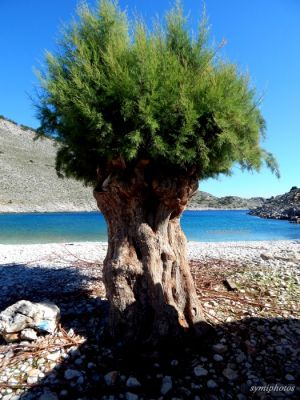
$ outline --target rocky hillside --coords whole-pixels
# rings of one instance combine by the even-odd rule
[[[53,140],[47,139],[34,141],[34,132],[29,128],[0,117],[0,212],[13,212],[80,211],[90,211],[96,208],[91,188],[84,187],[81,183],[71,179],[59,179],[54,168],[56,148]],[[198,192],[193,198],[190,205],[191,209],[223,208],[227,209],[242,208],[247,209],[262,205],[263,198],[244,199],[232,196],[218,198],[208,193]]]
[[[265,199],[261,197],[255,197],[247,199],[235,196],[216,197],[206,192],[199,191],[193,198],[189,208],[194,209],[199,209],[203,208],[212,209],[253,209],[262,205]]]
[[[250,211],[250,214],[264,218],[281,219],[289,220],[292,222],[300,223],[300,189],[296,187],[292,187],[288,193],[267,199],[260,207]]]
[[[19,126],[6,120],[0,118],[0,212],[24,212],[45,211],[90,210],[96,207],[90,188],[85,188],[82,184],[71,179],[58,179],[54,166],[56,149],[53,140],[47,139],[34,141],[34,132],[26,127]]]

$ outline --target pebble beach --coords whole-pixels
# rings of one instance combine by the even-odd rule
[[[74,243],[59,243],[20,245],[0,245],[0,265],[14,263],[29,263],[33,265],[47,266],[67,263],[81,259],[91,262],[103,262],[107,249],[107,242],[76,242]],[[228,242],[188,242],[188,257],[193,260],[209,258],[213,259],[217,258],[235,261],[243,261],[256,262],[261,261],[261,254],[266,253],[272,254],[270,259],[277,260],[276,265],[283,264],[278,261],[287,261],[292,262],[292,258],[296,263],[300,262],[300,240],[283,240],[281,241],[250,241]]]
[[[112,345],[103,342],[102,336],[107,310],[107,304],[102,278],[102,265],[107,249],[107,243],[86,242],[25,245],[0,245],[0,312],[18,300],[43,301],[48,300],[58,305],[61,311],[61,323],[55,335],[40,336],[36,342],[7,343],[0,338],[0,400],[32,399],[49,400],[63,399],[82,400],[101,399],[105,400],[188,399],[239,399],[300,398],[299,376],[300,336],[300,240],[287,241],[273,241],[208,243],[188,242],[188,254],[198,293],[203,305],[206,317],[214,329],[214,334],[204,340],[196,347],[187,345],[182,348],[165,349],[149,354],[132,350],[129,354]]]

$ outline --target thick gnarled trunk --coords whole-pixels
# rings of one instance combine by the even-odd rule
[[[110,315],[109,326],[111,335],[127,341],[156,341],[161,338],[180,337],[187,331],[192,331],[198,335],[203,333],[207,327],[187,261],[186,240],[180,226],[180,216],[187,202],[197,187],[197,180],[190,178],[163,178],[159,180],[145,179],[144,166],[125,173],[116,172],[109,175],[105,180],[101,179],[94,193],[99,208],[104,215],[108,225],[108,250],[104,265],[104,281],[110,306]]]

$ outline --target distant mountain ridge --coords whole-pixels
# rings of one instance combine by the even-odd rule
[[[198,191],[194,196],[191,201],[189,208],[194,209],[200,208],[215,209],[252,209],[260,206],[264,203],[264,198],[260,197],[255,197],[247,199],[236,196],[232,196],[218,197],[212,195],[206,192]]]
[[[48,138],[41,140],[34,141],[35,133],[32,128],[16,123],[1,116],[0,117],[0,212],[40,212],[63,211],[91,211],[96,210],[96,203],[92,195],[92,189],[84,186],[73,179],[58,179],[54,166],[56,150],[54,141]],[[260,197],[245,199],[235,196],[217,197],[205,192],[197,192],[193,197],[189,205],[189,209],[249,209],[262,205],[264,199]]]
[[[249,214],[261,217],[263,218],[280,219],[290,220],[291,222],[300,223],[300,189],[295,186],[290,189],[290,191],[282,195],[275,196],[265,200],[263,204],[259,207],[255,209],[250,211]]]

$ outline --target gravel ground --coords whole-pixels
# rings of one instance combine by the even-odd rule
[[[270,253],[273,256],[271,264],[282,264],[282,261],[294,260],[296,264],[300,261],[300,240],[284,240],[280,241],[250,241],[228,242],[209,242],[205,243],[188,241],[188,254],[190,259],[202,260],[207,258],[212,259],[220,259],[241,262],[249,262],[254,263],[262,261],[261,255]],[[58,243],[23,245],[0,245],[0,264],[11,263],[23,263],[43,266],[68,264],[79,259],[91,262],[103,262],[107,248],[107,242],[79,242],[75,243]]]
[[[188,247],[191,267],[207,318],[214,327],[214,334],[196,343],[179,346],[165,346],[154,352],[135,348],[125,350],[104,340],[103,331],[107,314],[107,304],[102,280],[102,264],[107,247],[106,243],[88,243],[33,245],[0,245],[0,311],[21,298],[35,301],[50,300],[60,307],[62,316],[61,325],[55,335],[42,337],[35,343],[6,344],[0,341],[0,400],[35,399],[46,400],[67,399],[71,400],[116,399],[136,400],[149,399],[213,399],[247,399],[300,398],[299,378],[300,334],[300,241],[278,241],[272,242],[198,243],[190,242]]]

